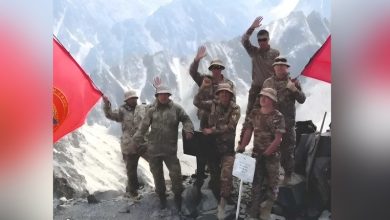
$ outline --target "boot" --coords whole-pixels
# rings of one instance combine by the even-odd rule
[[[165,193],[164,195],[159,195],[160,203],[160,209],[165,209],[167,206],[167,201]]]
[[[177,211],[181,211],[182,200],[182,196],[180,195],[176,195],[174,197],[174,201],[177,209],[179,210]]]
[[[218,215],[217,213],[218,220],[222,220],[225,219],[226,215],[225,217],[225,208],[226,202],[225,198],[221,198],[220,202],[218,206]]]
[[[261,202],[260,209],[260,215],[259,219],[262,220],[269,220],[271,216],[272,207],[273,205],[273,201],[272,201],[267,200],[262,203]]]
[[[141,198],[141,197],[136,189],[135,191],[131,191],[130,194],[130,198],[132,198],[134,200],[140,200]]]
[[[139,194],[138,195],[138,191],[135,190],[135,191],[126,192],[124,196],[124,197],[129,198],[131,198],[135,200],[139,200],[141,198]]]

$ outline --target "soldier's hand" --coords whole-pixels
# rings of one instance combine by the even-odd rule
[[[293,92],[296,92],[298,90],[295,84],[295,83],[290,80],[288,80],[286,87],[288,89]]]
[[[298,79],[296,78],[291,80],[295,85],[295,87],[299,90],[301,90],[301,85]]]
[[[245,151],[245,147],[239,145],[236,149],[236,152],[239,153],[243,153]]]
[[[202,46],[199,47],[196,55],[195,60],[198,61],[204,57],[206,56],[206,47],[202,45]]]
[[[264,17],[260,16],[256,18],[253,22],[250,28],[253,28],[254,29],[261,26],[261,21],[264,19],[262,18]]]
[[[263,153],[263,155],[268,156],[269,156],[275,152],[276,150],[276,149],[268,147]]]
[[[187,140],[192,139],[193,135],[191,132],[185,132],[185,136]]]
[[[203,134],[206,135],[212,134],[212,129],[210,128],[204,128],[203,130]]]
[[[205,88],[211,86],[212,82],[211,79],[207,78],[209,77],[204,77],[201,85],[201,88]]]
[[[153,88],[154,86],[157,90],[157,86],[158,88],[162,83],[162,81],[160,77],[159,76],[155,76],[157,77],[154,77],[153,82]]]
[[[103,98],[102,96],[104,104],[109,105],[110,105],[110,102],[107,96],[103,95]]]

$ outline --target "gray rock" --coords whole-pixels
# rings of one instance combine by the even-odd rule
[[[110,200],[117,197],[121,196],[124,193],[122,192],[121,192],[113,190],[107,190],[109,191],[100,192],[96,192],[93,194],[97,200]]]
[[[198,191],[197,188],[192,185],[190,185],[190,186],[186,188],[182,194],[183,199],[182,202],[182,206],[181,210],[183,215],[188,216],[196,217],[198,215],[197,204],[197,198],[200,196]]]
[[[99,203],[99,202],[94,195],[88,195],[87,198],[88,203],[90,204],[94,204]]]
[[[196,218],[196,220],[217,220],[217,219],[216,215],[212,214],[204,214]]]
[[[128,205],[123,206],[122,208],[117,211],[120,213],[130,213],[130,208],[132,204],[130,205],[126,204]]]
[[[75,194],[75,190],[69,185],[68,181],[64,178],[60,178],[53,176],[53,193],[55,198],[65,197],[68,199],[73,198],[74,194]]]
[[[202,194],[202,197],[200,202],[198,206],[198,210],[201,212],[205,212],[211,210],[216,209],[218,205],[218,202],[211,190],[207,189],[203,189],[201,190]]]

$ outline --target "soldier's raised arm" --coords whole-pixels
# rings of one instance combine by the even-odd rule
[[[108,98],[108,97],[104,95],[103,98],[103,110],[106,117],[107,118],[111,120],[117,121],[118,122],[122,122],[123,120],[123,112],[119,109],[112,110],[111,107],[111,103]]]
[[[211,79],[204,77],[203,82],[197,93],[194,98],[193,103],[197,108],[207,111],[210,111],[212,104],[212,100],[203,100],[201,99],[201,95],[204,91],[204,90],[208,89],[208,87],[212,86],[211,83]]]
[[[191,76],[197,85],[200,87],[202,83],[203,78],[199,72],[198,71],[199,63],[201,59],[207,55],[206,52],[206,47],[204,46],[200,46],[198,49],[197,53],[192,64],[191,63],[189,72]]]
[[[250,57],[254,56],[256,51],[257,51],[257,47],[256,47],[253,45],[251,43],[249,39],[253,32],[256,28],[261,26],[261,22],[263,19],[263,17],[261,15],[254,20],[252,24],[242,37],[241,42],[244,47],[249,55]]]

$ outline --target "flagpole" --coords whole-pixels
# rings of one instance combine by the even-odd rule
[[[236,220],[238,219],[239,212],[240,208],[241,196],[243,183],[242,179],[240,179],[240,183],[239,190],[238,200],[236,214]]]

